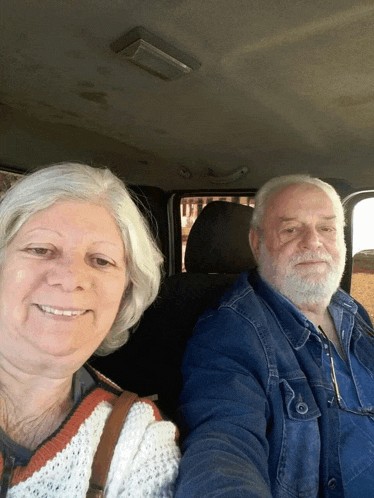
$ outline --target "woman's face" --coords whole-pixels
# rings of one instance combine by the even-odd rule
[[[0,279],[0,357],[5,357],[14,364],[27,368],[51,360],[77,368],[94,352],[108,333],[116,317],[122,296],[128,284],[124,244],[118,228],[113,218],[103,206],[69,201],[54,204],[48,209],[35,213],[20,229],[6,250],[5,262]]]

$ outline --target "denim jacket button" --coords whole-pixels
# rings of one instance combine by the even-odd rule
[[[337,480],[335,478],[331,478],[328,482],[326,487],[331,490],[336,489],[337,485]]]
[[[298,402],[296,405],[296,409],[297,413],[302,414],[300,415],[305,415],[308,411],[309,409],[307,404],[303,402]]]

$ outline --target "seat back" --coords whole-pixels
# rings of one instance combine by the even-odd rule
[[[230,274],[239,273],[256,265],[249,243],[249,233],[253,207],[222,201],[214,201],[207,204],[201,212],[191,229],[187,243],[185,255],[185,265],[187,273],[217,273]]]
[[[161,410],[173,420],[176,411],[183,380],[180,369],[183,355],[188,339],[192,336],[194,327],[199,317],[208,309],[215,306],[226,290],[230,289],[240,273],[256,266],[248,242],[249,226],[252,208],[235,204],[228,206],[222,201],[215,201],[205,207],[197,219],[188,239],[186,250],[188,255],[187,272],[167,277],[162,284],[159,296],[144,314],[137,328],[123,347],[107,357],[93,358],[90,364],[124,388],[144,396],[157,393]],[[241,264],[236,262],[236,253]]]

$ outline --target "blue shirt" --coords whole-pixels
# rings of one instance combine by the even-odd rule
[[[343,410],[339,410],[340,428],[340,453],[342,472],[345,494],[347,498],[361,498],[372,497],[374,493],[374,418],[351,413]],[[341,308],[331,305],[330,312],[334,319],[335,325],[340,337],[343,350],[346,357],[345,362],[333,347],[333,353],[336,375],[340,393],[342,398],[341,405],[347,409],[357,411],[361,409],[373,410],[374,404],[374,381],[372,373],[361,364],[355,354],[355,345],[360,336],[354,329],[354,322],[351,318],[351,314],[346,312],[344,307]],[[331,379],[331,366],[327,347],[325,347],[324,363],[327,376]]]
[[[341,498],[350,493],[345,470],[342,466],[343,447],[354,448],[351,442],[342,438],[340,414],[331,380],[326,372],[323,342],[313,324],[291,303],[255,274],[242,275],[220,302],[217,309],[207,311],[199,320],[187,347],[182,367],[184,386],[181,398],[181,411],[190,433],[185,441],[176,494],[176,498],[292,498]],[[370,320],[365,310],[341,289],[332,298],[331,313],[342,334],[347,322],[352,324],[352,345],[355,357],[363,368],[374,378],[374,341],[371,335]]]

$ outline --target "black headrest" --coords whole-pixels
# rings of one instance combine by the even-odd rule
[[[207,204],[197,218],[190,232],[187,242],[185,257],[185,263],[186,271],[190,273],[240,273],[256,266],[256,263],[249,245],[249,231],[253,208],[245,205],[221,201],[214,201]]]

